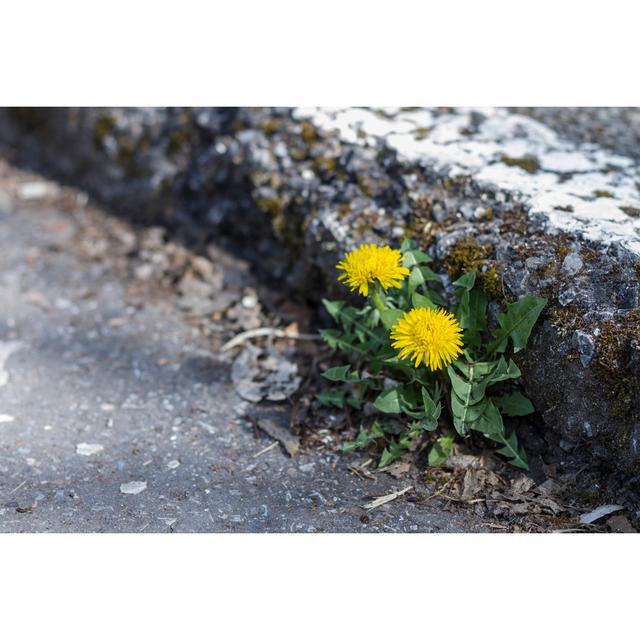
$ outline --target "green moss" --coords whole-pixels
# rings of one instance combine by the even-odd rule
[[[414,138],[419,141],[422,140],[426,139],[432,130],[432,127],[422,127],[415,129],[413,132]]]
[[[622,317],[602,322],[599,327],[600,331],[597,337],[598,364],[607,371],[614,372],[620,372],[624,369],[630,350],[631,340],[640,340],[640,310],[633,310]]]
[[[555,210],[572,213],[573,211],[574,213],[574,207],[571,205],[567,205],[565,206],[555,206],[554,209]]]
[[[313,157],[312,166],[316,172],[325,172],[330,173],[335,171],[337,167],[337,159],[333,157],[329,156],[319,156],[314,158]]]
[[[258,208],[262,211],[274,217],[278,216],[284,213],[286,206],[282,198],[276,197],[270,197],[268,198],[261,198],[256,201]]]
[[[576,305],[569,305],[565,306],[555,306],[548,310],[548,315],[552,324],[558,329],[558,333],[564,337],[570,332],[584,327],[584,310]]]
[[[570,247],[566,246],[558,246],[554,248],[555,255],[556,254],[561,261],[570,253]]]
[[[634,207],[626,206],[624,207],[620,207],[621,210],[628,215],[632,217],[636,218],[640,217],[640,209]]]
[[[502,213],[501,217],[503,221],[499,228],[500,234],[509,233],[515,233],[522,236],[528,236],[528,229],[529,221],[528,217],[522,208],[518,206],[506,210]],[[517,242],[515,249],[516,252],[519,252],[525,243]]]
[[[590,263],[595,261],[599,257],[599,252],[594,249],[590,247],[585,247],[579,252],[584,262]]]
[[[288,149],[290,155],[292,159],[299,162],[308,159],[308,148],[304,147],[295,147],[295,146]]]
[[[132,142],[125,138],[121,138],[117,141],[118,143],[117,164],[130,176],[134,176],[139,174],[135,162],[135,148]]]
[[[384,192],[384,190],[391,186],[391,182],[387,176],[383,174],[374,177],[363,174],[357,175],[357,183],[364,195],[369,198],[375,198]]]
[[[493,252],[493,247],[486,245],[481,245],[471,238],[459,241],[450,250],[444,261],[444,265],[447,272],[452,279],[456,279],[465,273],[476,270],[478,284],[483,291],[490,299],[505,300],[502,278],[497,265],[488,259]]]
[[[527,155],[520,158],[515,158],[504,155],[501,158],[501,162],[508,166],[513,166],[518,167],[531,174],[536,173],[540,168],[540,164],[537,158],[534,156]]]
[[[192,137],[188,128],[173,130],[169,136],[169,140],[167,149],[169,156],[174,156],[180,152],[189,142]]]
[[[593,193],[596,198],[613,198],[614,196],[615,195],[610,192],[605,190],[597,190],[593,192]]]
[[[96,119],[93,129],[94,129],[94,144],[98,149],[102,149],[104,146],[104,139],[116,129],[116,121],[111,115],[102,115]]]
[[[451,177],[445,178],[442,182],[443,187],[448,190],[452,190],[462,188],[469,182],[470,178],[468,176],[460,175],[452,178]]]
[[[636,262],[634,270],[635,270],[636,277],[640,282],[640,262]]]
[[[272,228],[277,238],[285,242],[287,241],[289,235],[288,231],[289,231],[287,220],[285,214],[279,214],[274,217],[272,221]]]
[[[640,385],[638,380],[629,376],[625,376],[617,380],[610,393],[610,398],[612,401],[612,414],[619,418],[625,419],[630,417],[632,411],[633,401],[637,396],[640,389]]]
[[[478,273],[478,279],[481,287],[485,294],[491,299],[500,299],[504,298],[502,279],[494,265],[485,271]]]
[[[472,238],[467,238],[456,243],[450,250],[444,261],[444,265],[449,275],[452,279],[458,278],[465,273],[471,271],[475,271],[479,272],[492,252],[492,247],[478,244],[476,240]]]
[[[338,210],[338,218],[342,220],[343,219],[351,212],[351,205],[346,203],[341,205],[340,206]]]
[[[304,121],[301,125],[301,131],[300,135],[302,139],[307,145],[311,146],[316,143],[318,136],[317,131],[315,127],[312,123]]]
[[[583,503],[586,507],[593,506],[600,504],[602,501],[600,492],[595,490],[587,490],[582,493],[581,498]]]
[[[280,121],[276,118],[266,118],[260,122],[260,126],[263,131],[266,135],[271,135],[275,133],[279,130],[280,126]]]

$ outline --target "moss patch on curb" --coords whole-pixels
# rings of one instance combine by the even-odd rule
[[[505,298],[501,276],[498,269],[498,264],[489,260],[494,250],[490,245],[479,244],[474,238],[460,240],[452,247],[444,260],[444,265],[449,275],[453,280],[470,271],[476,271],[478,282],[486,295],[491,299],[501,300]]]
[[[539,160],[534,156],[524,156],[520,158],[515,158],[504,155],[501,158],[501,162],[506,165],[512,167],[518,167],[531,174],[537,173],[540,168]]]

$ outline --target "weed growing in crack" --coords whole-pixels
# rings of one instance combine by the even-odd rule
[[[508,355],[525,348],[534,325],[546,304],[546,299],[524,296],[497,315],[497,327],[490,331],[487,319],[488,299],[482,288],[476,285],[476,271],[465,273],[453,283],[455,302],[451,306],[437,290],[444,281],[430,267],[431,258],[407,239],[399,250],[367,244],[347,254],[337,267],[344,272],[339,278],[363,297],[363,304],[357,308],[342,301],[322,301],[339,328],[321,330],[322,337],[331,348],[347,355],[347,364],[326,370],[322,375],[340,387],[318,395],[318,401],[342,409],[346,404],[359,411],[370,401],[379,414],[368,426],[362,425],[356,439],[342,446],[346,451],[365,448],[374,443],[385,444],[378,465],[384,467],[401,457],[426,432],[437,432],[438,437],[427,456],[432,467],[443,463],[453,449],[456,437],[467,437],[473,430],[499,445],[498,452],[516,467],[527,469],[527,458],[514,433],[507,433],[502,416],[524,416],[534,411],[532,403],[519,390],[496,391],[494,384],[518,380],[522,372]]]

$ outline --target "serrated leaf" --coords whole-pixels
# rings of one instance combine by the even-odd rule
[[[479,382],[475,374],[473,366],[469,368],[469,375],[466,380],[455,371],[451,365],[446,369],[451,381],[453,390],[464,405],[472,405],[480,402],[483,398],[486,385]]]
[[[434,444],[429,452],[427,461],[429,466],[438,466],[446,462],[453,449],[455,439],[453,435],[447,435],[445,436],[441,436]]]
[[[335,321],[338,321],[340,311],[344,305],[344,302],[340,301],[331,301],[327,299],[322,300],[324,306],[327,311]]]
[[[492,398],[493,402],[500,410],[504,414],[512,417],[519,416],[524,416],[534,412],[534,407],[530,400],[519,391],[513,391],[515,392]]]
[[[461,288],[467,291],[471,291],[475,283],[476,279],[476,271],[472,271],[466,273],[451,284],[456,287]]]
[[[511,465],[521,469],[528,470],[529,468],[526,453],[522,448],[518,446],[516,434],[512,433],[509,437],[503,437],[498,441],[505,445],[496,451],[508,459],[507,460]]]
[[[364,429],[362,426],[355,440],[349,442],[343,443],[342,448],[343,451],[350,451],[365,448],[378,439],[384,436],[384,432],[378,421],[374,421],[371,429]]]
[[[421,294],[417,292],[413,292],[411,296],[411,300],[414,308],[422,308],[437,309],[437,305],[427,296]]]
[[[411,294],[420,286],[424,285],[430,281],[441,281],[440,277],[428,267],[424,266],[414,266],[411,270],[409,277],[409,281],[408,287]]]
[[[327,370],[321,374],[325,379],[335,382],[355,382],[359,381],[359,377],[357,373],[349,373],[352,366],[348,365],[343,366],[334,367]]]
[[[489,348],[489,353],[502,352],[506,349],[509,337],[511,339],[516,353],[524,348],[527,343],[534,325],[547,302],[547,299],[530,296],[525,296],[515,303],[507,305],[507,312],[498,314],[497,317],[500,329],[494,332],[494,341]]]
[[[315,395],[316,399],[322,404],[326,406],[333,406],[337,408],[342,409],[343,408],[344,396],[345,395],[344,391],[330,391]]]
[[[331,349],[337,349],[344,352],[354,351],[359,353],[364,354],[364,349],[354,343],[355,337],[342,334],[339,330],[329,329],[321,329],[319,332],[322,338]]]
[[[510,359],[508,363],[506,361],[503,356],[501,356],[495,369],[490,373],[491,384],[510,379],[518,379],[521,375],[520,368]]]
[[[497,362],[482,362],[468,363],[461,360],[455,360],[451,363],[467,378],[470,376],[470,372],[472,368],[475,376],[481,377],[485,376],[495,370]]]
[[[470,423],[470,428],[481,433],[491,439],[502,438],[504,435],[504,426],[501,414],[495,405],[490,400],[486,400],[483,404],[484,410],[477,420]]]
[[[457,418],[460,423],[468,423],[478,419],[483,412],[484,408],[481,402],[473,405],[465,404],[455,393],[451,395],[451,406],[454,417]]]
[[[367,326],[362,317],[368,315],[370,311],[366,307],[362,310],[358,310],[351,307],[344,307],[342,303],[329,301],[325,299],[323,303],[336,322],[340,322],[346,331],[353,332],[361,343],[367,342],[373,345],[372,350],[374,350],[385,347],[388,343],[388,334],[386,330],[382,328],[376,331]],[[363,349],[355,349],[362,353]]]
[[[406,452],[407,448],[402,446],[397,443],[392,441],[388,445],[383,451],[379,461],[378,468],[382,468],[392,463],[398,459]]]
[[[441,407],[439,402],[439,398],[437,395],[435,400],[431,396],[428,391],[426,387],[422,386],[421,389],[421,393],[424,406],[425,415],[430,416],[437,418],[439,417],[441,411]]]
[[[486,318],[487,306],[488,302],[487,298],[480,290],[474,289],[470,291],[464,291],[461,297],[457,312],[457,316],[460,325],[464,331],[464,344],[471,346],[479,346],[481,333],[487,329]]]
[[[431,262],[432,260],[431,256],[419,250],[407,250],[403,252],[403,266],[410,268],[421,264],[425,264]]]
[[[429,296],[436,305],[440,307],[447,307],[447,302],[442,296],[432,289],[429,289]]]
[[[401,412],[400,388],[398,386],[394,388],[385,390],[378,396],[374,403],[376,408],[384,413],[392,413],[397,414]]]
[[[425,430],[431,432],[436,430],[439,424],[438,418],[433,417],[423,417],[411,423],[412,428]]]
[[[387,309],[379,311],[380,315],[383,324],[386,328],[390,330],[404,314],[403,310],[397,309]]]
[[[415,241],[410,238],[405,238],[402,242],[400,248],[400,252],[404,254],[405,253],[415,249],[416,245]]]

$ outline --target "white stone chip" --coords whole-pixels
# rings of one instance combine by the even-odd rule
[[[179,465],[180,467],[180,463],[179,461],[174,459],[168,462],[167,465],[169,469],[176,469]]]
[[[15,418],[13,416],[6,414],[0,414],[0,423],[4,423],[13,422]]]
[[[37,182],[33,181],[23,183],[18,186],[18,194],[21,199],[26,200],[38,200],[57,193],[57,188],[52,184],[40,181]]]
[[[135,495],[140,493],[147,489],[147,485],[146,481],[133,481],[119,485],[121,493],[126,494],[130,494]]]
[[[79,455],[89,456],[100,452],[104,450],[103,445],[98,444],[80,443],[76,445],[76,453]]]

